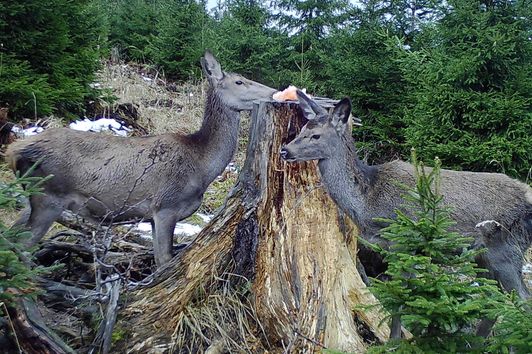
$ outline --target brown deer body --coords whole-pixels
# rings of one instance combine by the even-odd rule
[[[31,196],[30,201],[31,213],[28,218],[22,217],[16,224],[25,224],[32,232],[30,246],[38,242],[64,210],[70,210],[90,219],[116,221],[143,219],[152,221],[155,259],[158,267],[172,258],[172,240],[176,222],[189,216],[199,208],[206,188],[224,169],[232,158],[237,146],[239,126],[239,111],[252,109],[254,100],[271,98],[275,90],[235,74],[225,73],[212,55],[208,51],[202,59],[203,70],[209,81],[209,85],[203,123],[199,131],[189,135],[183,135],[170,133],[157,136],[137,137],[118,137],[87,132],[80,132],[65,128],[48,130],[37,136],[12,144],[7,153],[7,158],[14,170],[24,173],[36,162],[40,162],[32,175],[39,176],[54,175],[44,186],[44,194]]]
[[[281,156],[288,161],[318,160],[318,165],[324,186],[337,205],[352,218],[360,228],[361,236],[370,242],[388,247],[387,242],[378,235],[384,225],[377,222],[373,218],[394,218],[396,208],[400,209],[403,203],[401,195],[405,192],[397,183],[413,186],[415,182],[414,169],[411,164],[401,161],[395,161],[374,166],[368,166],[359,159],[355,151],[353,138],[345,130],[351,109],[349,100],[345,99],[338,103],[330,117],[326,111],[299,91],[300,106],[309,121],[295,139],[281,149]],[[455,231],[475,237],[474,246],[486,246],[488,250],[476,259],[480,266],[487,268],[491,276],[499,281],[506,290],[515,289],[522,298],[530,297],[522,278],[522,266],[524,254],[532,241],[532,190],[527,185],[502,174],[454,171],[441,169],[441,191],[446,205],[453,207],[451,216],[456,222]],[[377,276],[383,269],[376,254],[361,246],[359,255],[361,262],[371,276]],[[500,229],[505,231],[490,232],[488,227],[475,228],[477,224],[486,220],[493,220],[500,224]]]

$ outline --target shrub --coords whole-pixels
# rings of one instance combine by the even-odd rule
[[[24,296],[34,293],[35,289],[32,283],[32,277],[45,271],[45,267],[38,267],[32,270],[28,265],[23,252],[27,251],[23,243],[31,234],[27,231],[23,231],[18,228],[11,228],[0,221],[0,301],[8,302],[16,296]],[[30,177],[31,169],[25,175],[17,178],[13,182],[8,182],[0,186],[0,210],[11,210],[15,208],[20,201],[21,197],[27,197],[40,191],[40,185],[46,180],[39,177]],[[21,183],[25,186],[24,189],[20,187]]]
[[[375,284],[369,288],[375,292],[381,303],[389,312],[391,317],[400,318],[403,324],[414,335],[411,340],[391,341],[383,347],[377,347],[371,350],[379,353],[384,351],[438,353],[461,352],[470,350],[472,343],[480,342],[481,338],[476,337],[468,332],[485,313],[487,308],[497,302],[487,302],[491,297],[500,298],[500,293],[494,281],[477,277],[481,270],[475,267],[474,257],[479,251],[470,249],[471,239],[447,230],[453,223],[449,215],[449,209],[442,205],[443,197],[439,192],[440,170],[440,162],[436,160],[434,170],[427,172],[413,154],[416,176],[416,186],[406,191],[405,198],[405,210],[413,210],[411,215],[401,210],[396,211],[397,216],[396,220],[381,220],[390,224],[382,230],[381,236],[393,243],[389,251],[372,246],[383,255],[388,267],[386,274],[391,280],[387,281],[375,280]]]
[[[79,112],[83,107],[84,100],[91,96],[92,92],[89,85],[94,78],[94,73],[99,66],[100,44],[105,38],[103,16],[97,12],[99,8],[96,4],[99,0],[87,0],[74,2],[66,0],[54,0],[45,2],[32,0],[18,1],[7,0],[0,3],[0,83],[0,106],[8,105],[15,118],[27,116],[42,116],[54,111],[67,112]]]

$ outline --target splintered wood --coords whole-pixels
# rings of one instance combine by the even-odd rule
[[[132,339],[129,343],[134,350],[147,351],[157,343],[172,346],[172,336],[184,308],[198,298],[198,288],[208,293],[215,277],[227,272],[238,273],[253,281],[252,295],[256,309],[256,314],[267,338],[263,347],[269,351],[312,352],[326,348],[352,352],[364,352],[371,344],[385,341],[389,336],[389,328],[381,322],[384,316],[375,308],[368,310],[359,307],[378,303],[362,282],[356,267],[356,227],[337,208],[320,185],[319,173],[315,162],[299,163],[286,163],[279,158],[280,147],[296,136],[305,122],[295,102],[259,102],[254,109],[246,160],[237,182],[223,209],[199,235],[196,241],[155,274],[153,281],[148,287],[137,291],[125,311],[131,325]],[[331,100],[322,100],[324,106],[331,107]]]

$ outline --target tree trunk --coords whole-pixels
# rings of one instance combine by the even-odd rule
[[[376,308],[361,310],[355,306],[378,304],[366,288],[356,267],[356,227],[342,215],[321,187],[316,163],[286,163],[280,159],[279,152],[281,146],[293,139],[305,122],[296,103],[261,102],[254,107],[246,160],[238,181],[222,210],[200,234],[197,239],[166,266],[155,273],[149,285],[134,291],[132,300],[125,309],[126,322],[130,324],[131,337],[128,341],[129,348],[135,351],[150,351],[157,345],[171,344],[182,313],[186,307],[210,291],[216,282],[216,276],[229,271],[253,280],[251,295],[258,320],[261,324],[270,350],[282,349],[287,352],[311,352],[323,347],[353,352],[363,352],[371,344],[385,341],[389,336],[389,328],[385,325],[379,325],[383,317]],[[330,108],[330,101],[322,100],[322,104]],[[202,289],[206,292],[201,295],[198,289]]]

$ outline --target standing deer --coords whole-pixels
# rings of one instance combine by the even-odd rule
[[[206,188],[221,173],[231,160],[237,147],[239,127],[240,111],[252,109],[254,100],[269,99],[276,90],[235,74],[223,72],[219,63],[209,51],[201,60],[202,68],[209,82],[203,122],[199,131],[189,135],[173,133],[143,137],[120,137],[77,131],[66,128],[48,130],[37,136],[12,144],[6,155],[13,170],[25,173],[34,163],[39,162],[32,176],[54,176],[44,184],[43,194],[30,196],[31,215],[19,219],[15,225],[26,225],[31,231],[32,235],[28,243],[32,245],[38,242],[64,210],[69,210],[91,220],[126,221],[142,218],[152,221],[154,252],[157,267],[171,260],[174,228],[177,222],[191,215],[199,208]]]
[[[375,221],[374,218],[394,218],[395,210],[401,207],[403,200],[401,196],[404,192],[396,183],[413,186],[415,182],[414,169],[411,164],[398,160],[374,166],[367,165],[358,158],[350,132],[345,132],[351,109],[350,99],[344,98],[335,106],[331,115],[302,92],[297,91],[300,106],[308,122],[295,139],[281,149],[281,157],[288,162],[318,160],[318,166],[323,184],[335,203],[359,226],[362,238],[387,248],[390,244],[378,235],[384,225]],[[453,171],[441,169],[441,192],[444,197],[444,203],[452,208],[451,217],[456,221],[455,230],[464,235],[476,236],[473,247],[485,246],[488,250],[477,258],[477,263],[489,271],[489,275],[499,281],[503,288],[508,291],[515,289],[523,299],[531,296],[522,279],[523,256],[532,241],[532,191],[530,187],[503,174]],[[358,256],[370,276],[377,276],[383,269],[377,254],[362,246]]]

